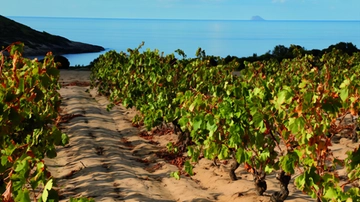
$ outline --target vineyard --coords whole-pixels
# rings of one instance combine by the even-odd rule
[[[42,199],[44,201],[55,198],[54,191],[52,188],[53,180],[44,163],[44,157],[52,158],[56,157],[55,145],[65,145],[68,141],[67,136],[58,129],[56,124],[56,120],[59,114],[60,101],[60,97],[57,91],[59,87],[57,81],[59,77],[59,71],[56,66],[50,53],[47,55],[43,63],[23,58],[21,56],[23,44],[18,44],[8,48],[9,56],[5,56],[2,51],[0,54],[1,59],[0,70],[0,130],[1,160],[0,175],[1,181],[0,188],[2,195],[2,201],[30,201],[30,197]]]
[[[90,78],[91,88],[108,100],[107,110],[111,113],[112,109],[121,106],[138,111],[131,124],[140,129],[147,129],[139,134],[147,137],[170,131],[178,139],[167,144],[168,155],[176,156],[178,169],[170,174],[179,183],[189,176],[197,175],[194,169],[202,159],[210,159],[214,165],[231,163],[228,176],[233,182],[241,179],[235,172],[240,166],[252,176],[253,189],[258,196],[267,195],[272,202],[282,202],[290,196],[289,183],[293,179],[297,189],[318,201],[360,201],[360,161],[359,146],[346,152],[346,159],[334,154],[337,136],[347,138],[356,143],[358,139],[358,122],[360,77],[360,53],[348,54],[335,49],[319,58],[304,54],[295,48],[292,53],[298,57],[290,59],[263,61],[245,63],[246,68],[238,72],[239,64],[235,61],[226,61],[222,58],[206,55],[204,50],[198,49],[195,58],[188,58],[182,50],[176,50],[174,54],[165,55],[157,50],[141,51],[142,46],[123,52],[110,51],[93,61]],[[97,162],[99,168],[113,173],[109,179],[115,187],[122,185],[113,176],[120,176],[112,170],[124,170],[126,154],[111,138],[117,137],[116,131],[122,130],[113,119],[107,120],[106,113],[97,108],[94,96],[88,94],[87,83],[70,83],[72,97],[60,96],[60,83],[60,73],[50,53],[40,62],[21,57],[23,44],[7,48],[10,56],[0,53],[0,125],[1,157],[0,188],[3,201],[59,201],[54,179],[44,159],[57,157],[57,146],[69,145],[69,137],[59,128],[65,117],[61,115],[64,99],[72,105],[71,118],[86,118],[77,120],[70,141],[96,139],[96,154],[93,159],[80,161],[84,172]],[[268,178],[275,173],[278,184],[278,190],[268,195]],[[74,157],[93,152],[93,148],[72,148],[74,144],[70,144]],[[100,133],[100,125],[90,129],[86,124],[93,120],[106,120],[101,123],[106,130]],[[121,161],[109,161],[111,153],[121,156]],[[64,178],[68,179],[82,170],[70,171]],[[126,138],[121,138],[122,143],[128,148],[133,148]],[[105,192],[106,187],[98,184],[98,192]],[[85,97],[94,99],[90,104]],[[86,125],[84,132],[79,124]],[[120,192],[120,188],[114,188],[116,193]],[[96,160],[105,155],[106,159]],[[79,197],[79,201],[89,200]],[[76,96],[77,102],[71,101]]]
[[[54,188],[55,182],[44,160],[46,158],[55,158],[57,155],[56,146],[63,146],[67,144],[69,140],[67,135],[60,130],[58,126],[61,120],[60,113],[61,98],[58,91],[60,87],[58,82],[60,74],[51,52],[47,54],[43,62],[38,62],[37,59],[31,60],[22,57],[24,43],[16,43],[0,52],[0,133],[1,155],[0,178],[0,191],[2,194],[0,200],[5,202],[20,201],[58,201],[59,197],[57,192]],[[81,198],[78,199],[70,198],[70,201],[89,201]]]
[[[284,201],[289,194],[288,185],[292,176],[296,171],[300,173],[295,180],[296,187],[318,201],[360,201],[360,192],[357,184],[360,176],[358,148],[348,152],[346,159],[340,159],[333,155],[331,148],[333,136],[347,128],[347,136],[357,142],[357,121],[359,106],[359,88],[360,54],[356,53],[350,56],[337,50],[325,54],[320,60],[322,66],[316,66],[312,55],[303,55],[299,52],[297,57],[290,60],[248,63],[237,77],[232,74],[239,64],[232,62],[225,64],[222,58],[208,57],[202,49],[197,50],[196,58],[187,59],[185,54],[180,50],[175,51],[181,59],[176,58],[174,54],[164,56],[156,50],[140,52],[141,45],[135,49],[128,49],[128,53],[111,51],[97,59],[92,70],[91,78],[93,87],[97,89],[100,94],[108,96],[112,103],[108,109],[120,103],[129,108],[135,107],[141,114],[132,120],[135,125],[143,125],[149,130],[155,127],[172,127],[178,136],[178,142],[170,145],[173,152],[187,152],[188,160],[184,164],[185,170],[189,175],[193,174],[192,167],[201,158],[225,160],[230,159],[236,160],[230,173],[231,179],[236,180],[234,172],[239,165],[243,165],[247,171],[253,174],[257,194],[262,196],[267,189],[266,175],[278,171],[279,190],[271,196],[271,201]],[[344,126],[335,121],[350,115],[354,123]],[[340,167],[346,169],[346,179],[341,179],[337,172]],[[176,178],[180,178],[181,172],[171,173]]]

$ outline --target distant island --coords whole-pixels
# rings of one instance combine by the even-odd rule
[[[56,36],[45,32],[40,32],[33,29],[27,26],[12,20],[0,15],[0,46],[2,50],[11,44],[19,41],[25,44],[23,55],[26,56],[33,56],[44,55],[50,51],[54,54],[60,55],[63,54],[87,53],[94,52],[99,52],[105,50],[103,47],[79,42],[72,41],[66,38],[60,36]]]
[[[258,16],[253,16],[251,19],[251,20],[256,21],[262,21],[266,20],[261,17],[257,15]]]

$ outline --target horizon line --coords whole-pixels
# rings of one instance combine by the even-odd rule
[[[133,20],[173,20],[194,21],[254,21],[258,22],[271,21],[360,21],[360,19],[264,19],[260,20],[246,19],[201,19],[181,18],[135,18],[115,17],[81,17],[77,16],[73,17],[67,16],[20,16],[12,16],[9,15],[4,17],[17,17],[38,18],[56,18],[69,19],[73,18],[80,19],[112,19]]]

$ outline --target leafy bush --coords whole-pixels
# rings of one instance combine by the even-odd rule
[[[2,201],[30,201],[30,197],[35,198],[41,198],[45,201],[52,198],[56,198],[56,193],[52,188],[52,178],[46,167],[43,160],[46,156],[50,158],[56,157],[55,145],[65,145],[68,141],[68,137],[57,128],[55,124],[56,119],[59,115],[60,100],[58,80],[59,78],[59,72],[51,54],[47,55],[43,63],[23,58],[21,56],[23,45],[20,43],[8,48],[9,56],[5,56],[1,51],[0,56],[1,60],[0,65],[0,132],[1,160],[0,171],[1,179],[0,190],[2,194]],[[41,189],[41,196],[36,194]]]

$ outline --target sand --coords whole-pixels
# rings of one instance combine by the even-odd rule
[[[180,181],[170,177],[170,173],[178,170],[177,166],[168,163],[163,159],[158,157],[157,152],[165,148],[168,141],[176,141],[176,136],[170,133],[161,135],[155,135],[153,139],[145,139],[139,136],[142,129],[132,125],[131,121],[137,112],[135,109],[126,109],[122,106],[116,106],[110,111],[105,110],[108,102],[105,97],[97,95],[95,90],[89,90],[89,71],[83,71],[61,70],[60,82],[62,86],[60,92],[62,99],[62,114],[74,115],[68,122],[61,124],[61,130],[69,135],[70,141],[66,147],[57,147],[58,155],[55,159],[46,159],[46,163],[57,182],[57,187],[62,201],[67,201],[71,197],[91,197],[98,201],[178,201],[194,202],[199,201],[247,202],[270,201],[270,195],[280,189],[274,173],[266,177],[268,188],[264,196],[257,196],[254,189],[252,175],[246,172],[242,165],[236,170],[236,174],[240,179],[231,182],[228,172],[230,168],[230,163],[214,166],[212,161],[203,159],[194,167],[195,175],[190,177],[182,175]],[[296,189],[292,180],[289,186],[290,194],[287,201],[296,202],[315,201]],[[346,150],[354,148],[358,145],[344,138],[333,147],[337,156],[344,156]]]

